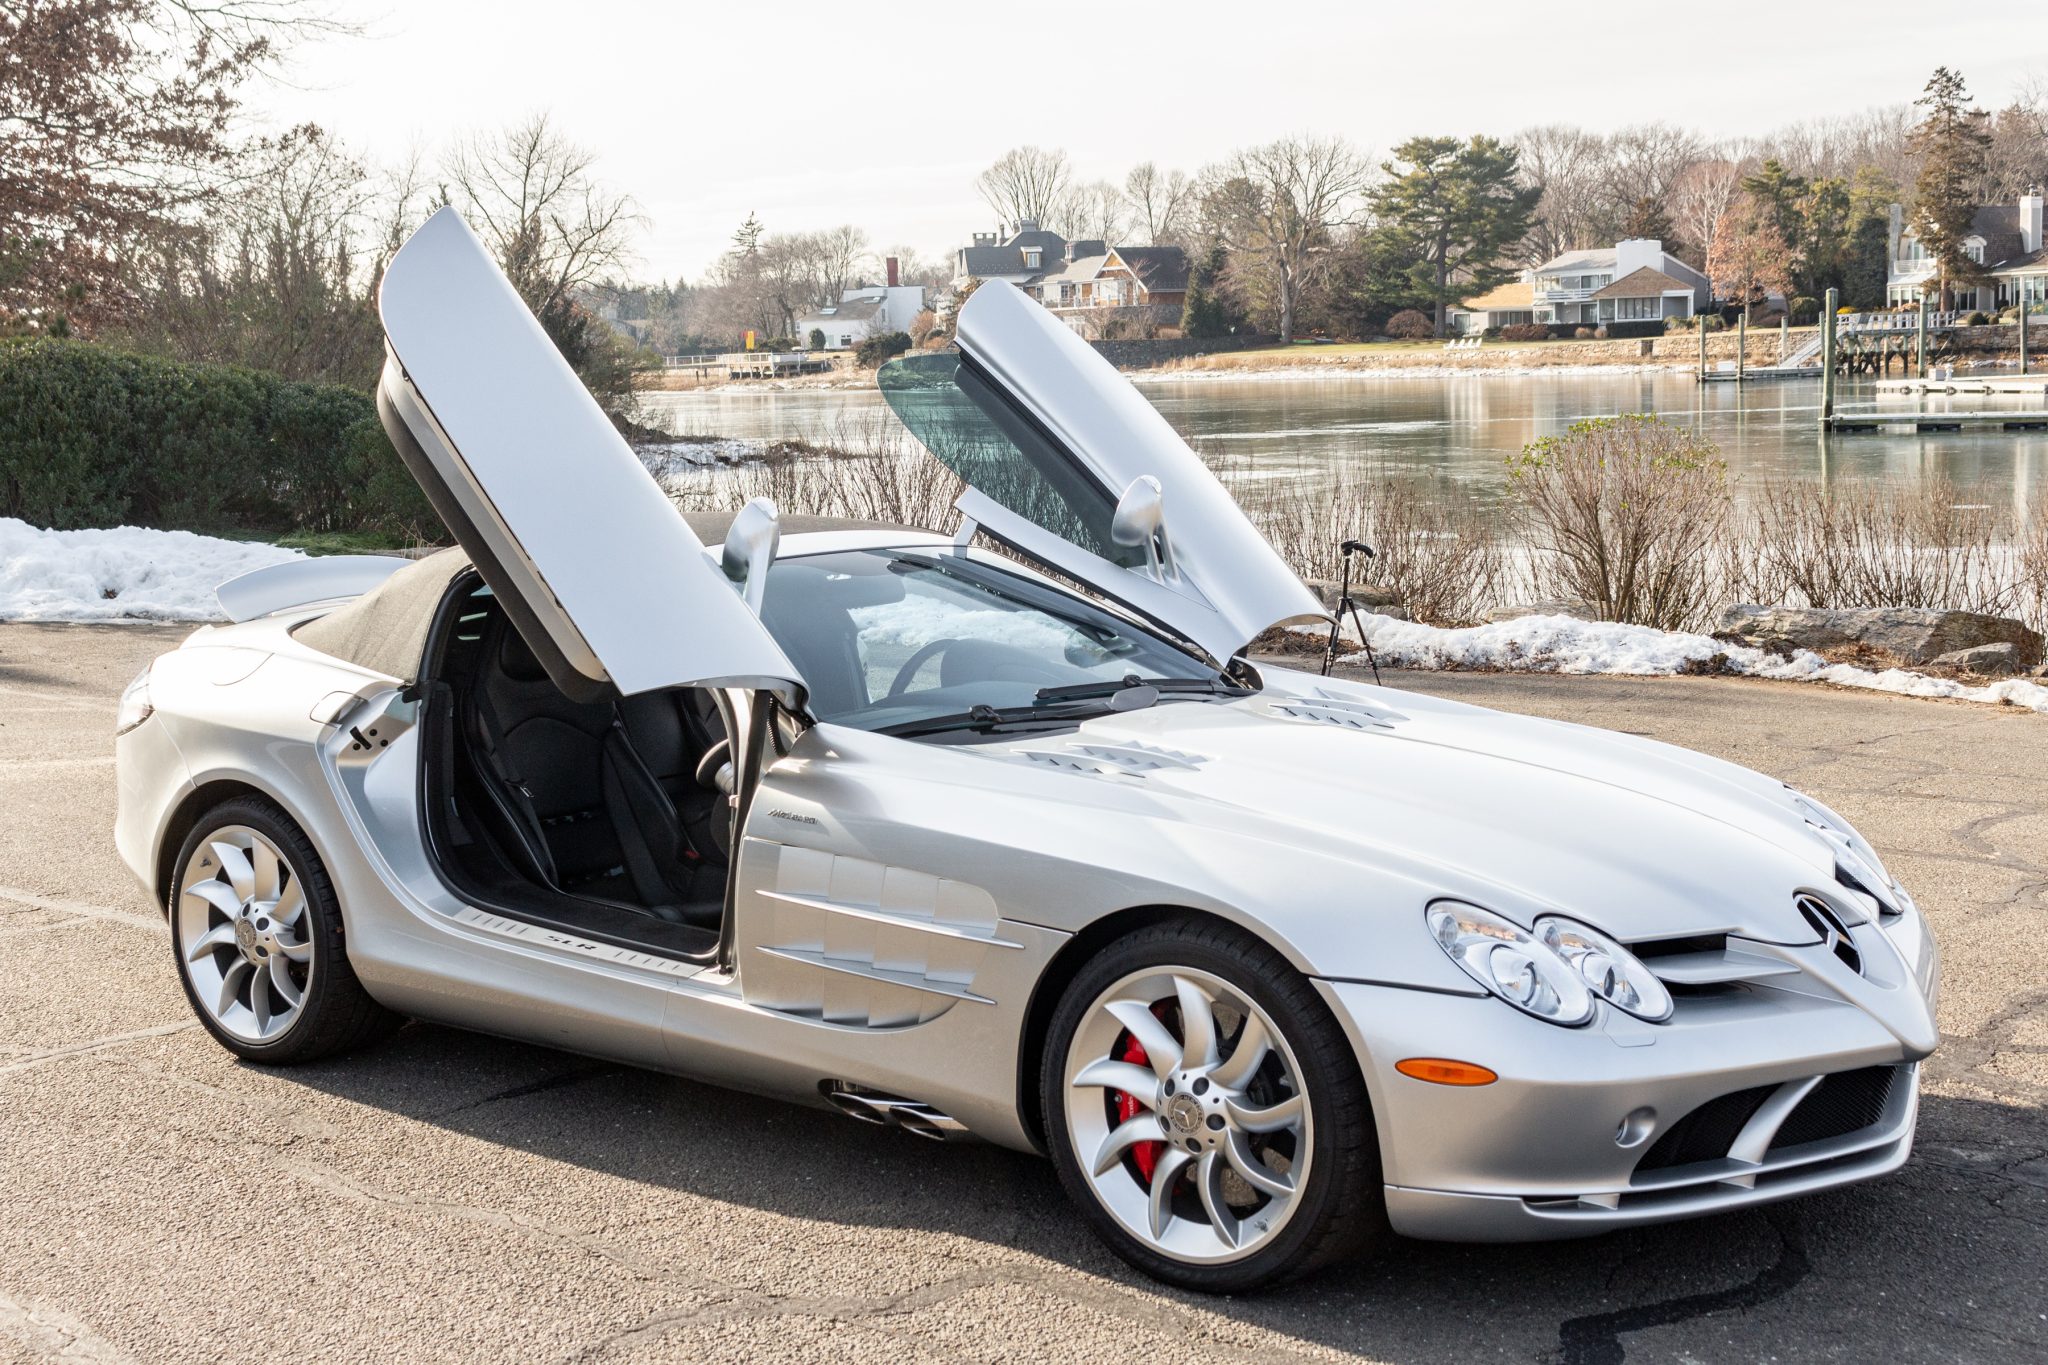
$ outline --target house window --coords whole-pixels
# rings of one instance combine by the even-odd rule
[[[1032,270],[1036,270],[1040,268],[1042,256],[1042,249],[1038,247],[1029,247],[1024,249],[1024,256],[1026,267]]]
[[[1974,262],[1981,264],[1983,260],[1984,243],[1974,240],[1965,245],[1965,254]]]
[[[1661,299],[1656,297],[1629,297],[1612,301],[1616,308],[1611,316],[1616,320],[1626,321],[1655,319],[1661,316]],[[1606,313],[1603,301],[1603,316],[1610,316]]]
[[[849,334],[840,334],[838,345],[842,348],[850,347],[853,343],[853,337]]]

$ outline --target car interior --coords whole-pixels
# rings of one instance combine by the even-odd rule
[[[561,693],[479,575],[459,579],[443,612],[423,696],[422,732],[428,843],[450,885],[477,905],[598,940],[697,959],[714,953],[724,908],[729,851],[730,743],[716,696],[710,689],[678,688],[581,703]]]

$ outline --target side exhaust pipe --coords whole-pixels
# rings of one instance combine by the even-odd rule
[[[820,1086],[825,1098],[844,1114],[859,1121],[882,1126],[892,1126],[927,1139],[942,1142],[967,1137],[968,1129],[956,1120],[925,1103],[856,1088],[843,1083],[827,1082]]]

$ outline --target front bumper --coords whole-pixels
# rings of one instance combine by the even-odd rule
[[[1653,1027],[1608,1009],[1586,1029],[1563,1029],[1525,1018],[1492,997],[1443,994],[1361,982],[1318,981],[1318,988],[1351,1035],[1374,1103],[1390,1221],[1406,1236],[1455,1241],[1512,1241],[1570,1237],[1747,1207],[1887,1174],[1907,1161],[1917,1115],[1918,1062],[1932,1046],[1924,1027],[1887,1027],[1883,1014],[1816,988],[1747,990],[1685,1000],[1671,1022]],[[1884,1084],[1848,1130],[1798,1142],[1786,1119],[1818,1093],[1817,1078],[1860,1072]],[[1487,1066],[1500,1078],[1484,1087],[1451,1087],[1415,1080],[1394,1070],[1398,1060],[1444,1056]],[[1935,982],[1931,941],[1906,953],[1898,989],[1910,993],[1911,1014],[1924,1020]],[[1809,981],[1831,976],[1828,964],[1814,962]],[[1718,1129],[1708,1117],[1734,1114]],[[1672,1133],[1698,1111],[1687,1133]]]

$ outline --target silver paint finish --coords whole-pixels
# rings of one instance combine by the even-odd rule
[[[230,825],[208,831],[180,873],[173,913],[173,938],[201,1008],[218,1026],[247,1043],[268,1042],[282,1037],[297,1021],[314,969],[304,888],[297,870],[272,840],[248,826]]]

